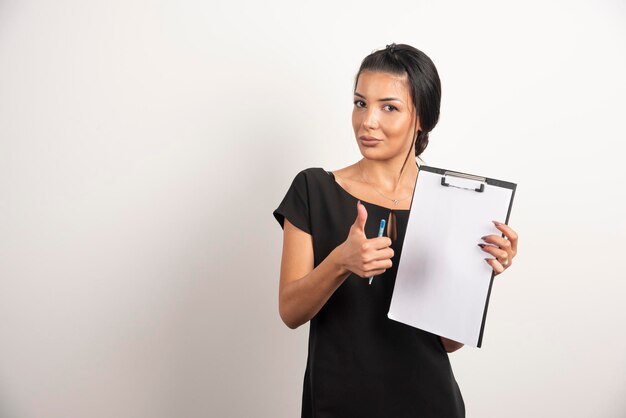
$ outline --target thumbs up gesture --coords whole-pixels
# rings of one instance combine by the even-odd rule
[[[368,239],[365,234],[365,227],[368,215],[365,207],[359,200],[357,203],[357,216],[354,223],[351,227],[347,238],[341,245],[341,261],[342,267],[363,278],[379,275],[392,266],[391,258],[394,256],[394,250],[390,248],[391,240],[389,237],[377,237]]]

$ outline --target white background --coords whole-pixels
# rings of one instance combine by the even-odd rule
[[[297,172],[307,167],[342,168],[361,158],[350,124],[353,78],[363,57],[391,42],[411,44],[429,55],[439,70],[443,92],[441,116],[424,156],[426,163],[519,183],[510,223],[520,234],[519,253],[511,269],[496,279],[482,349],[464,348],[450,356],[470,417],[626,417],[626,311],[624,157],[626,93],[626,4],[622,1],[431,2],[421,1],[296,2],[106,1],[0,1],[0,414],[3,418],[192,417],[299,417],[309,326],[290,331],[279,319],[277,300],[282,231],[272,215]]]

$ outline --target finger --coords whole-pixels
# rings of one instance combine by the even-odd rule
[[[390,248],[391,242],[390,238],[386,237],[378,237],[364,240],[361,244],[361,248],[363,252],[372,252],[370,251],[376,252],[386,248]]]
[[[496,246],[479,243],[478,246],[484,251],[492,255],[497,258],[506,259],[510,258],[508,252],[504,250],[503,250]]]
[[[391,268],[393,264],[391,260],[389,259],[385,259],[381,260],[373,260],[364,264],[363,267],[364,271],[382,269],[387,269]]]
[[[364,231],[368,215],[367,210],[363,204],[359,201],[357,201],[357,216],[355,220],[353,225],[364,235],[366,235]]]
[[[369,248],[372,248],[378,250],[390,247],[392,243],[392,240],[388,237],[382,236],[384,237],[379,237],[368,239],[368,244]]]
[[[509,240],[500,236],[491,234],[493,235],[487,235],[480,238],[487,243],[492,244],[496,246],[501,248],[502,250],[507,251],[508,254],[513,255],[513,251],[511,243]]]
[[[376,269],[372,270],[364,271],[364,275],[360,277],[367,278],[374,276],[377,276],[382,274],[387,270],[383,269]]]
[[[516,254],[517,251],[518,235],[511,227],[503,223],[495,221],[492,221],[496,227],[498,229],[502,232],[511,243],[511,247]]]
[[[376,250],[372,258],[372,261],[383,260],[385,260],[390,259],[394,257],[395,253],[393,249],[389,247],[385,247],[385,248],[378,250]]]
[[[485,260],[492,268],[495,271],[496,275],[501,273],[505,270],[501,263],[498,260],[490,258],[485,258]]]
[[[370,251],[363,255],[362,260],[364,266],[370,266],[367,268],[373,268],[372,266],[377,267],[375,268],[379,268],[383,265],[375,265],[372,263],[377,263],[390,261],[392,257],[389,256],[390,253],[386,250],[376,250],[374,251]]]

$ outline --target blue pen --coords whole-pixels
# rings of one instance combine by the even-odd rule
[[[382,237],[383,235],[384,230],[386,222],[385,219],[381,219],[378,233],[378,237]],[[372,283],[374,276],[371,276],[369,279],[369,286]]]

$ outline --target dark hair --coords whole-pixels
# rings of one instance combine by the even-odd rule
[[[355,92],[360,74],[364,71],[384,72],[396,75],[407,75],[412,99],[416,112],[419,117],[421,128],[418,132],[416,139],[415,154],[417,158],[427,148],[429,132],[434,128],[438,121],[440,112],[441,92],[441,86],[439,76],[435,66],[431,59],[421,51],[409,45],[392,43],[384,49],[375,51],[363,59],[355,79],[354,88]]]

